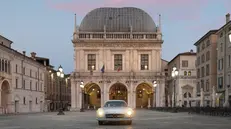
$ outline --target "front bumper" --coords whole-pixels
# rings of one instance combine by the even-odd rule
[[[100,117],[95,118],[99,121],[131,121],[132,119],[132,117],[116,118],[110,118]]]

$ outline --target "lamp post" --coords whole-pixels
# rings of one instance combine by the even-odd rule
[[[156,99],[157,101],[156,97],[156,93],[157,81],[153,81],[153,86],[155,90],[155,108],[156,106]]]
[[[81,81],[80,86],[80,87],[82,90],[82,103],[81,107],[80,112],[84,112],[84,86],[83,81]]]
[[[144,66],[145,68],[146,71],[148,68],[148,66],[147,65]]]
[[[175,85],[176,81],[176,76],[178,75],[178,71],[176,67],[173,67],[172,74],[171,74],[174,79],[174,107],[176,107],[176,92],[175,94],[176,90],[176,85],[175,87],[176,83]]]
[[[61,95],[62,83],[62,79],[64,78],[64,74],[62,66],[60,65],[57,71],[57,75],[60,79],[60,86],[59,84],[60,88],[59,86],[60,90],[60,107],[59,111],[57,115],[65,115],[63,111],[62,104],[62,95],[61,97],[62,93]]]

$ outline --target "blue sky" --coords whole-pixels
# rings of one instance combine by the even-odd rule
[[[80,24],[83,17],[94,8],[107,6],[108,7],[129,7],[127,6],[137,7],[142,9],[149,13],[157,25],[158,23],[158,14],[162,14],[162,21],[163,37],[164,41],[162,53],[162,58],[169,61],[178,53],[188,51],[191,49],[195,50],[195,46],[193,44],[210,29],[216,29],[225,24],[225,16],[227,13],[231,13],[231,0],[83,0],[7,0],[1,0],[0,9],[0,14],[1,18],[0,23],[0,34],[13,41],[13,48],[19,51],[25,50],[29,56],[33,50],[39,56],[50,58],[51,62],[56,68],[61,64],[63,67],[66,73],[73,71],[73,46],[71,42],[74,23],[74,15],[76,12],[78,24]]]

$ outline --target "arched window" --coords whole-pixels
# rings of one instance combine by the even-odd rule
[[[187,71],[184,71],[184,76],[187,76]]]
[[[7,71],[7,61],[5,61],[5,66],[4,69],[6,73]]]
[[[184,93],[184,98],[187,98],[187,93],[188,92]]]
[[[188,71],[188,76],[191,76],[191,71]]]
[[[191,93],[188,92],[188,97],[191,98]]]

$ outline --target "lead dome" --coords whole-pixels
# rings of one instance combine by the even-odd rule
[[[80,25],[79,30],[79,31],[86,32],[103,32],[104,30],[104,26],[106,26],[106,31],[109,32],[129,32],[130,30],[130,26],[132,26],[132,31],[135,32],[156,32],[156,26],[153,20],[148,13],[138,8],[130,7],[125,7],[121,8],[98,8],[91,11],[84,17]]]

